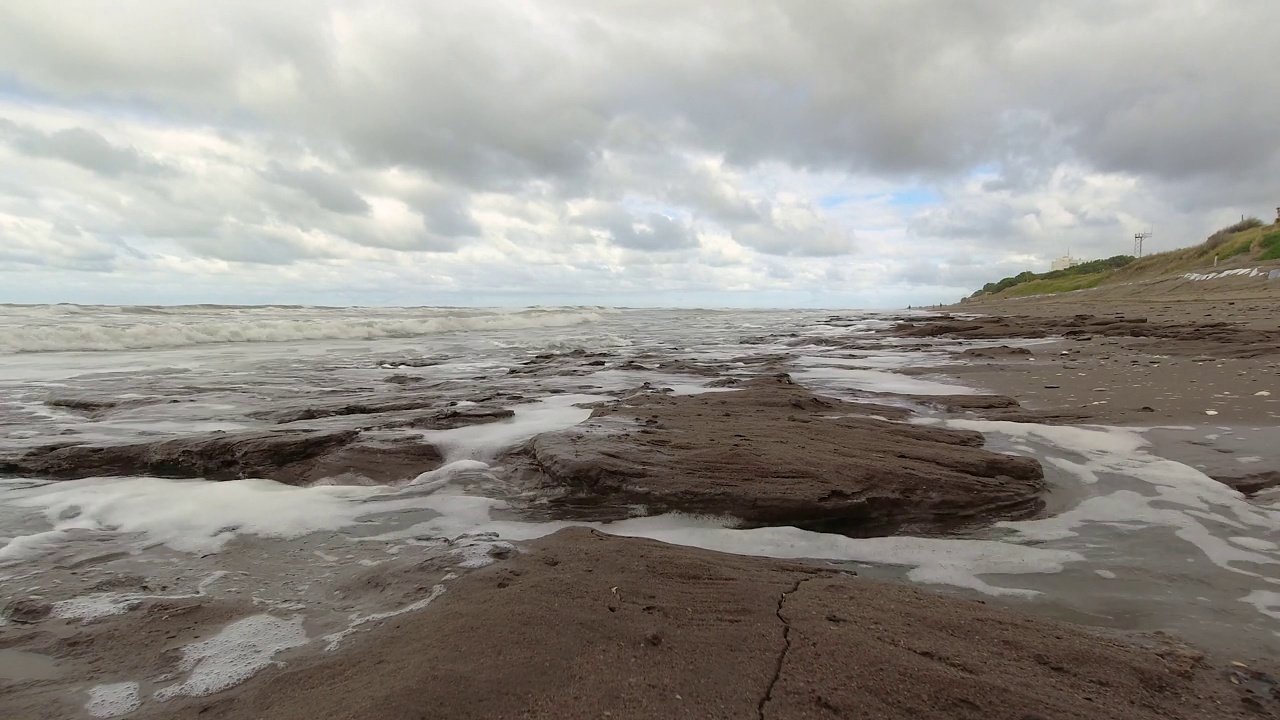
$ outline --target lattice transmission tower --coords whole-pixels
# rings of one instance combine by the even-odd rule
[[[1151,237],[1152,233],[1149,231],[1135,234],[1134,239],[1134,248],[1133,255],[1138,258],[1143,257],[1143,242]]]

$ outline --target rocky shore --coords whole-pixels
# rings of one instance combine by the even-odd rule
[[[511,456],[509,464],[524,483],[550,491],[556,514],[615,520],[620,510],[641,504],[652,514],[671,511],[731,516],[747,527],[783,525],[856,536],[942,532],[996,520],[1027,517],[1042,508],[1043,472],[1035,460],[987,451],[980,433],[908,424],[905,409],[821,397],[799,386],[786,374],[744,382],[731,392],[674,397],[655,390],[596,409],[590,421],[565,431],[538,435]]]
[[[428,529],[398,532],[394,551],[356,563],[304,542],[285,563],[240,538],[219,577],[267,572],[254,563],[304,572],[311,556],[326,558],[326,571],[296,582],[297,598],[171,591],[138,574],[111,583],[83,570],[128,553],[67,556],[55,582],[115,595],[110,613],[67,617],[48,588],[8,593],[0,633],[0,664],[40,654],[75,668],[76,677],[0,679],[0,717],[19,719],[92,716],[143,718],[820,718],[1135,718],[1248,718],[1280,716],[1277,668],[1191,647],[1177,637],[1087,628],[859,574],[851,563],[780,561],[605,534],[610,522],[669,513],[720,518],[736,529],[788,527],[852,538],[891,536],[961,537],[999,522],[1043,518],[1052,488],[1030,449],[991,448],[983,434],[945,421],[1144,427],[1158,451],[1248,495],[1264,496],[1280,483],[1280,470],[1265,438],[1231,445],[1178,434],[1206,422],[1275,429],[1280,410],[1280,333],[1266,305],[1098,307],[1043,303],[980,316],[962,311],[906,317],[874,334],[795,335],[783,344],[837,349],[850,362],[883,348],[886,338],[908,338],[902,351],[946,357],[948,365],[906,364],[904,379],[944,372],[983,392],[947,394],[876,389],[824,394],[785,372],[794,358],[783,352],[711,362],[587,352],[541,354],[514,368],[481,395],[392,374],[382,389],[259,413],[260,428],[126,442],[65,441],[0,452],[0,474],[61,480],[137,475],[222,481],[260,477],[301,488],[324,484],[400,487],[406,508],[459,468],[491,478],[479,493],[513,523],[590,523],[514,544],[430,522],[453,507],[427,504]],[[483,464],[442,433],[509,427],[532,407],[517,382],[555,381],[554,395],[594,391],[587,380],[598,372],[655,377],[642,386],[563,404],[591,417],[519,437]],[[163,684],[197,668],[189,650],[245,618],[271,618],[265,647],[245,639],[230,652],[254,667],[209,693],[168,691]],[[157,699],[95,712],[92,688],[127,686],[134,677]],[[120,410],[110,400],[57,396],[58,407],[107,419]],[[301,619],[320,591],[342,600],[325,619]],[[700,382],[693,391],[675,391],[660,380],[673,374]],[[746,346],[780,339],[743,337]]]
[[[354,641],[337,654],[307,658],[258,678],[221,698],[166,709],[165,718],[459,718],[883,718],[1028,720],[1032,718],[1150,720],[1266,717],[1280,702],[1270,675],[1209,658],[1171,638],[1148,638],[1139,643],[986,606],[816,566],[726,555],[571,528],[526,546],[516,558],[477,572],[450,589],[430,610],[396,619]]]

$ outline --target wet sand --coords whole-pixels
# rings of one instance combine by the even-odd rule
[[[980,308],[993,313],[979,321],[986,326],[978,334],[1031,343],[1019,346],[1028,354],[966,352],[967,364],[947,370],[961,381],[1018,398],[1023,407],[1072,422],[1155,428],[1149,435],[1160,455],[1197,467],[1218,480],[1251,494],[1280,485],[1280,456],[1275,449],[1280,438],[1280,319],[1272,303],[1224,301],[1216,303],[1204,299],[1160,304],[1098,304],[1083,302],[1000,304]],[[1038,340],[1026,337],[1028,327],[1040,328],[1052,336],[1067,333],[1065,339]],[[942,327],[956,321],[948,319],[921,322],[921,327]],[[1120,331],[1107,334],[1105,321],[1111,321]]]
[[[1024,345],[1030,356],[967,357],[971,365],[947,370],[963,381],[1017,397],[1025,406],[1037,409],[1079,412],[1102,424],[1138,425],[1201,423],[1261,425],[1280,423],[1280,320],[1274,303],[1215,303],[1203,300],[1158,304],[1100,304],[1064,301],[1056,304],[1047,301],[959,307],[962,311],[990,313],[981,322],[984,330],[944,334],[950,337],[977,336],[1015,340],[1067,334],[1062,340]],[[957,320],[919,323],[941,329]]]

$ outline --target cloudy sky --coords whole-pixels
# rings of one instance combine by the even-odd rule
[[[1273,0],[1007,0],[952,3],[915,0],[500,0],[373,2],[303,1],[62,0],[0,4],[0,302],[427,304],[565,304],[886,307],[954,300],[991,279],[1046,265],[1066,250],[1086,259],[1129,252],[1134,232],[1153,227],[1156,250],[1190,244],[1244,213],[1270,218],[1280,200],[1280,76],[1274,39],[1280,31],[1280,3]]]

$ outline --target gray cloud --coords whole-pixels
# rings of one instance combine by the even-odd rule
[[[122,24],[111,43],[86,30],[105,18],[26,8],[11,11],[3,51],[22,79],[70,92],[137,92],[200,109],[229,97],[256,115],[304,131],[333,133],[370,163],[412,163],[466,183],[497,189],[529,177],[574,176],[589,169],[602,147],[682,142],[721,152],[740,165],[777,159],[798,165],[893,172],[953,171],[996,154],[1010,130],[991,120],[1011,111],[1038,114],[1074,135],[1074,148],[1108,169],[1162,173],[1220,170],[1224,165],[1259,161],[1244,149],[1275,141],[1269,118],[1276,75],[1263,50],[1234,42],[1240,27],[1275,25],[1280,9],[1250,0],[1210,8],[1142,1],[1111,8],[992,1],[945,7],[920,2],[864,6],[756,1],[712,4],[700,12],[661,3],[607,6],[571,1],[546,4],[544,11],[495,12],[499,3],[397,7],[382,20],[335,3],[335,12],[296,15],[290,3],[271,13],[222,4],[198,12],[232,31],[230,39],[211,39],[177,23],[179,11],[155,5],[150,23]],[[227,91],[253,78],[263,81],[262,93]],[[327,44],[335,29],[349,34],[346,47]],[[86,36],[72,51],[57,33]],[[155,43],[157,25],[171,40]]]
[[[650,212],[638,218],[620,207],[603,205],[589,209],[575,218],[575,222],[582,227],[597,229],[607,234],[613,244],[625,248],[648,251],[666,251],[687,249],[697,247],[697,238],[689,225],[655,212]]]
[[[124,257],[110,237],[196,259],[253,264],[346,263],[373,278],[420,252],[439,253],[441,283],[501,275],[532,287],[539,275],[515,268],[556,267],[606,287],[664,272],[674,286],[764,287],[804,282],[807,259],[852,254],[906,285],[950,286],[998,268],[1042,262],[1070,245],[1077,254],[1111,255],[1137,227],[1158,222],[1169,245],[1197,240],[1227,217],[1270,210],[1280,169],[1280,70],[1265,43],[1240,42],[1241,28],[1280,28],[1280,4],[1258,0],[1224,2],[1086,2],[840,3],[728,0],[704,3],[514,2],[360,4],[346,0],[200,3],[151,1],[122,12],[89,5],[74,13],[47,3],[10,3],[0,9],[0,73],[13,89],[0,102],[0,150],[24,182],[0,178],[0,223],[52,266],[75,256],[58,249],[91,238],[111,257]],[[916,206],[866,198],[921,189],[936,198]],[[833,286],[877,282],[864,274],[820,275]],[[903,247],[930,247],[925,257],[906,258]],[[972,265],[949,265],[953,253],[967,253]],[[677,251],[684,265],[664,264]]]
[[[848,254],[854,250],[853,242],[849,232],[830,222],[823,222],[816,218],[802,217],[795,220],[777,219],[762,222],[741,224],[734,227],[732,233],[733,238],[743,245],[769,255],[825,257]]]
[[[169,169],[139,152],[135,148],[118,146],[109,142],[99,133],[80,127],[63,129],[47,133],[0,118],[0,136],[19,151],[32,156],[62,160],[105,176],[113,177],[128,173],[142,175],[164,175]]]
[[[451,238],[465,238],[476,237],[481,234],[481,229],[467,207],[465,197],[460,194],[428,196],[416,202],[415,207],[422,214],[424,225],[428,231],[440,237]]]
[[[272,163],[264,175],[268,179],[274,182],[299,191],[313,199],[321,207],[334,213],[362,215],[368,213],[371,208],[368,202],[338,176],[332,173],[316,168],[294,169],[284,167],[277,163]]]

